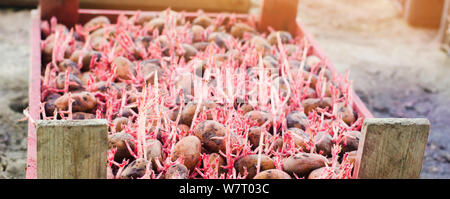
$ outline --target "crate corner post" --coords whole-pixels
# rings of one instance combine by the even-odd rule
[[[261,9],[259,19],[259,30],[264,32],[268,31],[267,27],[271,27],[276,30],[284,30],[290,32],[291,34],[295,34],[297,30],[296,29],[296,22],[297,14],[298,10],[299,0],[262,0]]]
[[[79,7],[79,0],[39,0],[39,6],[41,13],[41,19],[44,20],[49,20],[53,17],[56,17],[58,19],[58,23],[60,23],[70,27],[74,26],[78,21],[79,11],[78,13]]]
[[[97,179],[106,178],[107,166],[107,153],[108,147],[107,143],[108,127],[107,121],[103,119],[96,119],[92,120],[75,120],[71,121],[63,120],[38,120],[36,125],[37,143],[37,178],[52,179]]]
[[[427,119],[421,118],[367,118],[363,123],[360,145],[358,149],[355,167],[353,177],[361,179],[410,179],[419,178],[422,167],[423,159],[430,129],[430,123]]]

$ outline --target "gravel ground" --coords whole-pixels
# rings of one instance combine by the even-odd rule
[[[410,27],[402,19],[390,0],[302,0],[299,9],[299,17],[309,31],[318,41],[321,47],[340,72],[350,69],[355,90],[376,117],[427,117],[431,123],[431,132],[425,156],[421,178],[450,178],[450,151],[449,147],[450,111],[450,74],[450,58],[440,51],[436,38],[437,31]],[[29,46],[29,11],[0,10],[0,70],[0,178],[24,178],[26,161],[26,143],[27,129],[26,122],[17,122],[23,117],[22,110],[27,106],[28,72],[30,47]],[[259,0],[252,0],[258,6]],[[251,13],[258,13],[256,9]]]

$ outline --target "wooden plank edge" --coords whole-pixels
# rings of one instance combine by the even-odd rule
[[[40,114],[40,106],[39,108],[41,94],[40,90],[41,82],[41,48],[40,43],[41,39],[40,24],[40,10],[36,9],[31,11],[31,34],[30,32],[31,40],[30,67],[29,72],[29,111],[31,118],[35,121],[39,120]],[[27,149],[27,157],[26,178],[31,179],[36,178],[37,171],[36,164],[37,151],[36,146],[36,129],[35,124],[33,124],[31,120],[28,120],[28,126]]]
[[[388,126],[399,125],[414,125],[420,126],[424,125],[428,126],[427,137],[428,138],[430,132],[429,131],[430,123],[428,119],[424,118],[368,118],[368,119],[364,121],[364,122],[363,128],[365,128],[364,126],[373,125],[384,125]],[[352,177],[354,179],[358,179],[359,177],[358,176],[360,171],[362,158],[364,153],[367,153],[364,146],[366,138],[366,133],[362,131],[361,137],[359,142],[359,146],[357,152],[355,164]],[[422,154],[420,154],[422,158],[421,157],[419,161],[420,165],[423,165],[423,159],[425,152],[427,143],[421,143],[425,146]],[[417,144],[421,144],[419,143],[414,143]]]

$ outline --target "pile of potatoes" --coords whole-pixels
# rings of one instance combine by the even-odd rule
[[[325,110],[334,117],[325,117],[325,122],[332,123],[338,118],[349,128],[359,117],[352,107],[342,102],[334,102],[332,98],[344,98],[343,89],[333,81],[333,76],[318,56],[309,55],[303,61],[300,40],[284,30],[261,34],[252,24],[228,16],[220,20],[201,14],[191,20],[178,13],[167,9],[156,16],[142,13],[130,17],[120,16],[116,22],[106,16],[98,16],[75,29],[70,29],[61,24],[42,30],[42,77],[49,80],[42,82],[43,119],[69,119],[78,120],[100,118],[107,118],[110,125],[108,141],[114,164],[110,164],[114,178],[133,179],[147,177],[152,173],[159,178],[172,179],[200,178],[196,172],[207,167],[214,170],[218,177],[230,178],[233,171],[246,178],[263,179],[320,178],[327,167],[331,166],[332,150],[333,145],[341,145],[339,162],[345,156],[353,160],[359,141],[359,129],[351,129],[343,132],[338,144],[329,129],[313,133],[311,115]],[[245,81],[258,82],[261,78],[278,88],[281,97],[290,98],[280,114],[275,115],[267,107],[244,102],[235,102],[231,105],[213,100],[196,101],[191,98],[196,94],[192,79],[203,78],[217,69],[226,68],[228,63],[236,63],[239,67],[233,71],[245,75]],[[160,96],[166,97],[167,101],[144,113],[138,109],[139,100],[148,84],[158,91]],[[283,53],[286,57],[292,74],[302,74],[305,91],[302,101],[297,105],[299,96],[295,95],[290,85],[294,84],[281,73]],[[148,114],[146,122],[147,135],[144,145],[145,155],[138,155],[136,132],[139,114]],[[217,118],[223,112],[237,113],[237,120],[246,122],[249,126],[245,132],[240,132],[234,127]],[[214,90],[227,89],[218,86],[219,82],[215,75],[205,83]],[[292,140],[297,153],[286,153],[287,140]],[[270,152],[259,150],[269,144],[273,145]],[[280,52],[279,43],[283,45],[285,52]],[[245,155],[237,149],[244,146]],[[259,70],[261,66],[266,70],[263,74]],[[322,93],[318,93],[318,88],[323,88]],[[126,160],[128,164],[120,166]]]

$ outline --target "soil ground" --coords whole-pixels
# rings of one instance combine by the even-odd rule
[[[439,44],[436,40],[437,30],[424,29],[411,27],[401,18],[400,13],[389,0],[301,0],[299,7],[299,19],[316,39],[329,58],[341,73],[350,70],[355,90],[376,117],[425,117],[431,121],[431,131],[421,174],[421,178],[450,178],[450,100],[450,58],[443,52],[439,50]],[[30,45],[29,40],[30,15],[29,10],[20,10],[2,9],[0,13],[0,148],[0,178],[25,178],[27,123],[17,121],[23,117],[22,111],[27,105],[28,73]],[[255,7],[260,5],[258,0],[253,0]],[[252,14],[258,11],[252,10]]]

